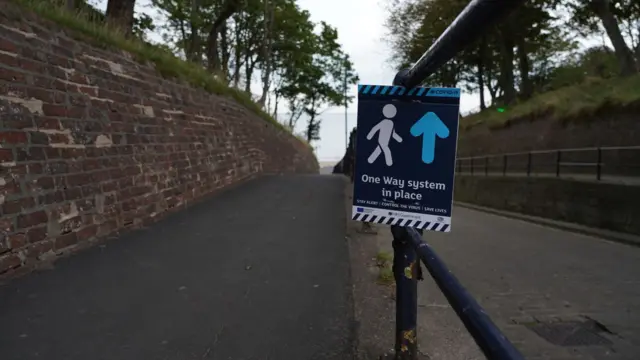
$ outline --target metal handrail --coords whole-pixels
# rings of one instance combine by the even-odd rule
[[[603,159],[603,153],[610,151],[619,151],[629,150],[640,151],[640,146],[611,146],[607,147],[573,148],[546,150],[540,150],[525,152],[516,152],[479,156],[461,157],[456,159],[456,168],[458,173],[468,172],[473,175],[477,169],[484,170],[484,174],[488,176],[490,167],[494,174],[497,164],[489,166],[489,159],[502,159],[502,164],[499,165],[502,175],[510,174],[514,171],[509,171],[508,164],[512,164],[513,170],[513,160],[508,160],[516,157],[527,156],[526,165],[526,171],[528,177],[533,173],[538,174],[548,174],[555,173],[556,177],[571,175],[587,175],[588,173],[579,172],[577,173],[565,173],[560,170],[567,167],[572,168],[581,167],[585,168],[594,167],[596,180],[602,180],[603,170],[606,166],[608,172],[607,176],[614,176],[624,178],[635,177],[640,177],[640,162],[636,165],[625,163],[624,161],[608,159],[606,165]],[[535,159],[535,155],[542,155],[544,154],[555,154],[555,170],[547,169],[541,171],[539,167],[542,164],[537,163],[538,169],[533,170],[533,164]],[[563,160],[563,155],[574,153],[587,153],[594,152],[593,158],[586,161],[571,161]],[[552,164],[548,161],[544,161],[543,165],[547,166]],[[522,167],[523,161],[515,162]],[[637,168],[637,171],[629,172],[632,168]],[[483,163],[479,163],[474,160],[484,160]],[[520,173],[524,169],[518,169]]]
[[[450,304],[486,357],[492,360],[508,360],[525,359],[501,332],[477,302],[460,283],[428,243],[423,241],[421,236],[415,228],[406,228],[408,237],[418,256],[423,263]]]
[[[400,72],[396,77],[395,84],[410,88],[417,86],[429,76],[436,72],[439,68],[461,51],[479,38],[498,22],[504,18],[512,11],[524,3],[524,0],[472,0],[441,35],[410,69]]]
[[[483,352],[489,359],[506,360],[519,360],[524,358],[491,321],[481,308],[459,283],[431,248],[419,238],[421,232],[409,227],[392,226],[391,231],[393,236],[394,262],[393,270],[396,281],[396,327],[395,360],[413,360],[417,358],[417,280],[420,276],[418,254],[434,279]],[[393,84],[410,88],[417,86],[463,49],[475,41],[499,21],[524,2],[524,0],[472,0],[453,22],[410,69],[401,70],[394,78]]]
[[[597,150],[606,151],[629,150],[640,150],[640,146],[604,146],[602,147],[595,147],[573,148],[569,148],[546,150],[536,150],[519,152],[515,152],[492,154],[474,156],[460,157],[456,159],[458,160],[481,159],[489,157],[518,156],[519,155],[535,154],[556,153],[560,151],[564,153],[567,152],[576,152],[599,151]]]

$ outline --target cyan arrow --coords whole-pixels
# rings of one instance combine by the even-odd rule
[[[412,125],[410,132],[414,137],[423,136],[422,141],[422,160],[424,163],[429,164],[433,162],[435,157],[435,146],[436,136],[442,138],[447,138],[449,135],[449,129],[436,114],[432,112],[428,112]]]

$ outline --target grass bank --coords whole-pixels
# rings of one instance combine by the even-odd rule
[[[250,96],[243,91],[230,87],[217,79],[208,71],[200,65],[179,59],[167,49],[135,39],[126,38],[119,32],[96,20],[96,14],[88,10],[69,11],[64,6],[65,1],[27,0],[13,0],[12,2],[17,4],[24,9],[29,10],[41,17],[50,20],[80,36],[79,40],[87,41],[96,46],[101,48],[123,50],[131,54],[142,64],[152,63],[163,78],[183,80],[194,87],[203,89],[210,93],[231,98],[250,110],[264,120],[273,124],[284,131],[291,132],[288,128],[274,119],[252,100]],[[297,138],[301,141],[309,145],[305,140]]]
[[[538,118],[551,119],[559,121],[578,121],[591,118],[603,110],[636,107],[640,108],[640,75],[630,77],[607,79],[594,78],[582,83],[548,92],[539,94],[528,100],[504,108],[504,112],[498,112],[495,107],[463,118],[461,125],[462,130],[472,127],[482,125],[491,128],[500,128],[505,127],[514,122],[526,120],[533,121]]]

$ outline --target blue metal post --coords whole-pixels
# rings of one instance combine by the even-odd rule
[[[422,241],[422,234],[414,228],[404,228],[406,238],[411,247],[416,249],[417,255],[422,261],[434,280],[445,296],[453,309],[457,314],[488,360],[525,360],[522,355],[502,333],[476,301],[459,282],[431,247],[426,242]]]
[[[393,237],[392,243],[394,252],[393,266],[393,270],[396,286],[396,320],[395,343],[395,360],[417,360],[417,284],[420,263],[418,261],[416,253],[411,244],[406,227],[396,226],[392,226],[391,230]]]
[[[395,225],[390,227],[393,238],[392,242],[394,253],[393,266],[393,270],[396,287],[396,320],[395,343],[395,360],[417,360],[417,281],[420,274],[419,269],[420,264],[415,251],[411,245],[409,235],[405,227]],[[393,85],[401,85],[408,70],[401,70],[394,79]]]

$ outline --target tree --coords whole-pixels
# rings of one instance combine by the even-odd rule
[[[262,93],[258,103],[260,106],[264,108],[270,86],[272,67],[272,61],[270,57],[272,52],[273,34],[274,8],[274,4],[269,0],[264,0],[263,29],[262,54],[263,65],[262,70]]]
[[[625,40],[620,29],[619,22],[617,16],[632,16],[635,12],[636,3],[631,0],[577,0],[569,4],[569,7],[572,11],[573,17],[578,27],[577,29],[587,32],[594,32],[598,30],[599,22],[603,27],[613,46],[619,65],[621,75],[628,75],[639,72],[632,52]]]
[[[298,119],[305,114],[311,119],[307,127],[307,136],[310,140],[318,138],[319,116],[323,107],[341,104],[352,99],[345,99],[343,69],[347,69],[347,84],[354,84],[357,80],[352,64],[337,42],[337,30],[323,23],[318,25],[311,21],[309,13],[299,8],[295,0],[152,0],[154,5],[161,10],[167,20],[163,26],[163,37],[172,48],[186,59],[204,65],[221,80],[252,95],[250,87],[259,74],[262,91],[256,101],[268,111],[272,110],[266,105],[274,102],[273,113],[275,117],[280,102],[287,101],[291,115],[287,122],[293,129]]]
[[[519,99],[523,100],[531,97],[538,87],[537,81],[541,78],[538,72],[548,72],[551,65],[572,49],[574,43],[567,39],[561,23],[555,15],[559,0],[532,0],[520,7],[504,21],[488,31],[480,39],[458,54],[427,79],[428,85],[450,86],[461,86],[472,91],[477,91],[480,97],[480,107],[485,110],[487,100],[484,96],[485,88],[489,92],[492,104],[498,103],[509,104]],[[389,16],[385,24],[388,30],[386,38],[395,53],[390,60],[400,69],[408,66],[418,60],[427,49],[445,30],[455,19],[469,2],[462,0],[389,0]]]
[[[135,0],[109,0],[107,5],[106,14],[107,19],[111,24],[119,29],[127,36],[132,35],[134,20],[134,14]]]
[[[347,55],[343,53],[337,41],[338,36],[337,30],[326,23],[320,22],[320,32],[312,38],[313,42],[306,45],[311,45],[314,50],[296,59],[296,68],[287,73],[287,84],[280,89],[280,93],[291,104],[298,105],[298,113],[291,113],[294,118],[290,119],[290,126],[303,112],[308,118],[305,134],[307,141],[319,140],[320,117],[323,108],[347,104],[352,101],[352,97],[345,96],[345,85],[357,84],[358,78],[354,71],[353,66]]]

